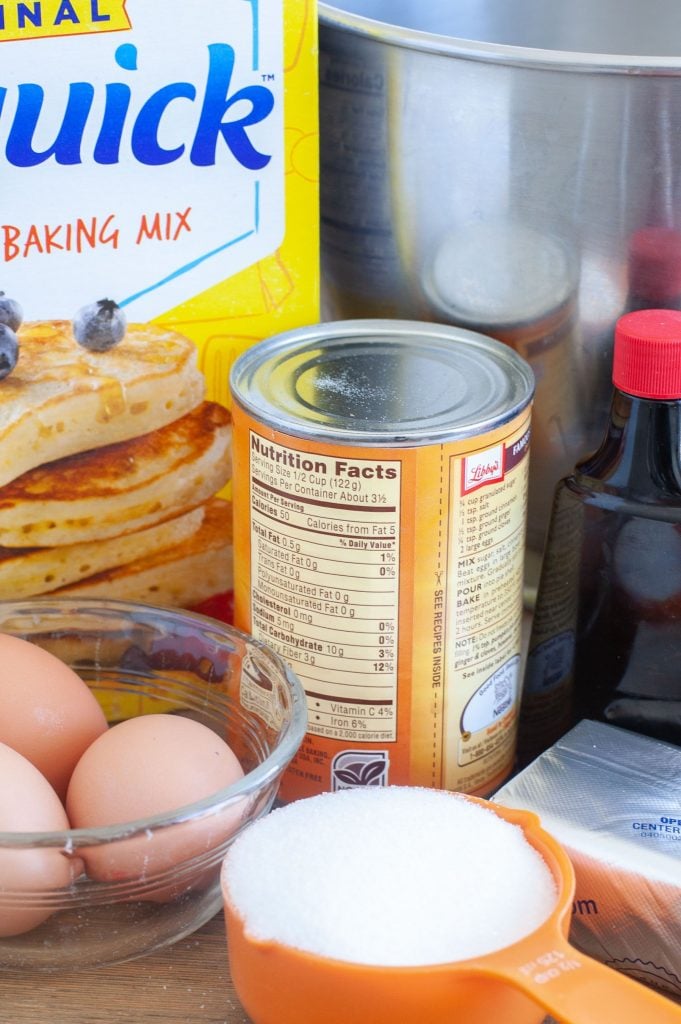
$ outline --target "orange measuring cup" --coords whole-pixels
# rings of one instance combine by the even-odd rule
[[[255,1024],[477,1024],[539,1024],[548,1013],[563,1024],[636,1024],[649,1020],[659,1024],[681,1024],[681,1006],[576,950],[567,940],[575,886],[573,867],[562,846],[542,829],[538,817],[530,812],[497,806],[479,798],[466,797],[522,829],[528,842],[540,853],[553,875],[559,894],[553,913],[535,931],[503,949],[474,958],[425,966],[386,967],[355,963],[317,955],[274,941],[251,938],[229,895],[229,856],[223,865],[222,886],[231,972],[237,995]]]

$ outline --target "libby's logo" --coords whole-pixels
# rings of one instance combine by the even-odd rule
[[[132,87],[123,81],[105,84],[103,111],[95,101],[96,85],[82,81],[71,83],[61,123],[51,129],[54,138],[50,141],[44,124],[45,91],[37,83],[21,83],[16,88],[16,107],[7,137],[4,156],[10,165],[21,168],[34,167],[50,159],[63,166],[79,165],[89,157],[97,164],[110,165],[120,163],[125,138],[137,163],[149,166],[167,165],[179,161],[186,153],[193,166],[206,167],[216,165],[218,146],[225,145],[241,166],[249,170],[260,170],[270,162],[270,155],[259,151],[251,142],[248,129],[265,120],[274,109],[274,96],[266,86],[255,84],[233,89],[235,50],[227,44],[208,44],[208,71],[202,90],[190,82],[171,82],[144,98],[132,114]],[[177,138],[173,147],[162,143],[163,124],[178,104],[192,105],[195,112],[191,138]],[[116,49],[115,58],[118,68],[133,76],[138,70],[138,51],[136,45],[125,43]],[[0,85],[0,126],[4,127],[3,110],[15,104],[5,103],[10,90]],[[84,140],[95,137],[92,152],[84,152]],[[43,138],[43,149],[36,148],[35,135]]]
[[[466,494],[484,485],[504,479],[505,466],[504,453],[504,444],[494,447],[467,457],[463,460],[462,485],[462,493]]]
[[[75,35],[127,30],[132,28],[126,10],[126,0],[4,0],[0,5],[0,42],[49,37]]]

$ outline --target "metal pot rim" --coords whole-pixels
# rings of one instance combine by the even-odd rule
[[[590,53],[525,47],[465,39],[403,27],[349,12],[333,5],[319,0],[319,24],[354,33],[384,44],[468,60],[542,69],[588,73],[615,73],[633,75],[681,75],[681,57],[619,54]]]

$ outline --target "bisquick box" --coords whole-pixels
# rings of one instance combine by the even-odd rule
[[[17,330],[18,363],[0,379],[0,599],[45,595],[119,598],[195,608],[229,620],[232,583],[229,370],[238,353],[268,335],[319,320],[316,9],[309,0],[195,0],[27,0],[0,3],[0,257],[0,304],[19,302],[24,316]],[[106,299],[110,316],[128,321],[124,338],[104,352],[76,342],[73,325],[89,305],[101,311]]]
[[[582,951],[681,1002],[681,748],[610,726],[585,719],[496,793],[492,800],[506,806],[528,809],[538,814],[545,829],[564,845],[575,869],[577,883],[570,939]]]

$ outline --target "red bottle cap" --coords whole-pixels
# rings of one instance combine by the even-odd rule
[[[612,378],[614,386],[620,390],[637,397],[652,399],[681,399],[681,311],[673,310],[646,309],[625,314],[618,320],[615,331],[614,357]]]

